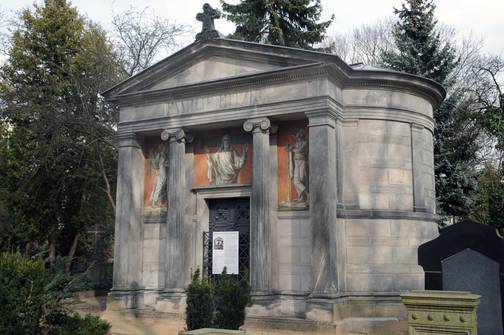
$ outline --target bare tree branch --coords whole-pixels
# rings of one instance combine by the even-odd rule
[[[348,34],[336,34],[326,39],[323,44],[326,50],[336,54],[349,63],[362,63],[375,66],[381,64],[381,55],[386,52],[394,48],[392,33],[393,23],[389,18],[388,20],[379,21],[373,24],[360,26],[355,28]]]
[[[109,180],[107,175],[105,171],[105,166],[103,160],[103,159],[100,153],[98,153],[99,160],[101,169],[101,171],[106,187],[105,192],[112,208],[113,208],[115,214],[115,212],[116,208],[114,198],[113,198]]]
[[[183,25],[176,24],[155,15],[155,13],[147,8],[139,10],[131,6],[129,10],[113,15],[112,23],[116,39],[118,52],[122,61],[124,71],[130,76],[148,67],[161,58],[167,55],[171,51],[178,47],[177,38],[188,32],[189,28]]]

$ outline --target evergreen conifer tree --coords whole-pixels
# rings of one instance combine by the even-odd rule
[[[393,10],[398,17],[393,33],[396,49],[382,54],[383,66],[396,70],[426,77],[442,84],[448,90],[448,97],[438,109],[434,111],[435,128],[434,137],[434,157],[436,188],[436,194],[439,212],[444,215],[461,216],[466,216],[471,205],[471,197],[476,185],[474,172],[471,168],[476,157],[475,139],[474,134],[464,131],[464,126],[468,120],[461,104],[461,94],[451,89],[453,84],[450,74],[457,65],[457,53],[450,43],[441,41],[440,34],[436,29],[437,22],[434,16],[435,6],[432,0],[405,0],[401,8]]]
[[[393,50],[384,54],[383,59],[384,65],[392,69],[410,73],[426,77],[445,85],[449,74],[456,67],[456,53],[452,46],[448,43],[442,43],[439,32],[436,32],[436,27],[437,21],[434,16],[435,5],[432,0],[406,0],[401,9],[393,10],[399,19],[394,28],[394,39],[397,50]]]
[[[221,3],[226,18],[237,25],[235,32],[229,37],[248,41],[309,49],[312,49],[314,44],[322,41],[326,30],[332,22],[333,18],[327,21],[321,22],[317,22],[320,18],[322,7],[321,9],[320,0],[241,0],[239,4],[235,5],[229,4],[222,0]]]

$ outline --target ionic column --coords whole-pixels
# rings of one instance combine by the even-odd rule
[[[161,134],[162,141],[169,141],[169,161],[167,175],[167,203],[166,250],[165,259],[166,267],[165,290],[170,291],[183,291],[186,285],[187,272],[191,270],[185,268],[185,258],[188,257],[186,248],[188,244],[185,240],[185,231],[190,218],[187,218],[185,202],[187,190],[184,160],[187,142],[192,142],[193,138],[182,129],[174,129],[170,130],[164,130]]]
[[[118,135],[118,164],[115,231],[114,252],[113,287],[113,291],[133,290],[137,289],[141,286],[142,276],[142,221],[145,159],[140,145],[134,133]]]
[[[312,230],[311,242],[312,246],[312,283],[313,287],[312,296],[319,296],[328,297],[344,290],[344,224],[337,221],[337,198],[336,125],[335,116],[330,110],[306,113],[309,120],[309,163],[310,219]]]
[[[270,151],[269,135],[271,126],[270,120],[266,118],[248,119],[243,126],[244,130],[253,134],[253,170],[250,215],[250,274],[252,291],[256,293],[268,293],[271,289],[271,254],[270,237],[271,231],[270,194],[271,190],[270,183],[270,159],[269,155]]]

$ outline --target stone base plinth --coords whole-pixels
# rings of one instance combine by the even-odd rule
[[[214,328],[204,328],[202,329],[195,330],[189,331],[184,331],[179,334],[181,335],[246,335],[245,331],[237,330],[216,329]]]
[[[402,300],[408,311],[408,325],[410,334],[455,334],[468,335],[477,334],[477,318],[476,311],[480,301],[480,296],[469,292],[449,291],[427,291],[414,291],[401,295]]]
[[[186,295],[183,291],[177,292],[165,292],[161,294],[156,300],[154,308],[155,311],[161,313],[174,315],[182,318],[185,316],[186,300]]]
[[[269,294],[258,292],[252,292],[252,298],[253,304],[246,308],[246,315],[252,317],[258,317],[256,318],[266,317],[274,315],[278,315],[280,308],[280,302],[277,296]]]
[[[387,296],[383,297],[371,296],[363,297],[343,297],[332,299],[308,299],[306,310],[306,319],[312,321],[319,323],[332,324],[335,328],[336,334],[344,334],[353,332],[360,333],[391,332],[405,332],[407,328],[406,317],[406,311],[398,296]]]
[[[134,290],[126,291],[113,290],[108,294],[107,299],[107,309],[113,311],[118,311],[130,309],[136,309],[140,307],[140,296],[139,292]]]
[[[407,333],[407,311],[398,295],[376,296],[359,296],[328,298],[311,298],[306,295],[282,294],[275,294],[253,294],[253,304],[246,309],[246,322],[244,328],[251,334],[259,331],[263,331],[268,334],[276,330],[297,331],[301,330],[316,334],[329,334],[367,333],[371,334],[382,333]],[[109,294],[107,301],[107,310],[132,313],[139,317],[150,316],[183,320],[185,316],[186,296],[182,291],[153,291],[139,292],[122,292],[114,291]]]

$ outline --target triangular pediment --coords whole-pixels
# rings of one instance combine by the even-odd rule
[[[162,89],[184,85],[216,80],[272,70],[281,68],[281,65],[250,60],[221,56],[210,56],[184,67],[175,73],[173,73],[166,77],[159,80],[153,84],[149,85],[148,89]]]
[[[265,50],[257,49],[257,46],[238,41],[231,41],[221,40],[219,45],[215,41],[211,43],[194,43],[117,85],[104,93],[105,97],[113,99],[119,95],[173,88],[188,85],[211,82],[222,79],[233,78],[274,71],[301,65],[312,64],[315,60],[311,57],[307,57],[303,54],[294,55],[273,52],[269,49]]]

